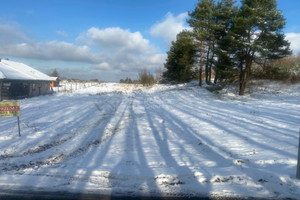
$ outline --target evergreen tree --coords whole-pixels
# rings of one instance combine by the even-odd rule
[[[48,76],[55,77],[57,77],[56,82],[55,80],[54,85],[55,87],[59,86],[60,78],[60,76],[56,69],[52,70],[54,71]]]
[[[228,53],[229,44],[227,38],[226,38],[229,32],[233,26],[233,18],[237,15],[238,11],[238,7],[234,5],[236,1],[232,0],[220,0],[217,4],[215,11],[215,17],[216,21],[215,32],[214,32],[216,40],[215,54],[216,56],[214,67],[215,76],[214,83],[217,83],[218,79],[220,81],[231,79],[232,75],[234,72],[231,67],[233,64],[229,54]]]
[[[59,74],[55,68],[52,73],[49,75],[52,77],[59,77]]]
[[[168,59],[165,65],[167,72],[163,75],[171,80],[183,80],[185,75],[184,71],[188,69],[189,64],[183,64],[184,57],[182,52],[186,52],[186,55],[194,55],[194,59],[188,56],[188,60],[194,63],[199,60],[199,85],[202,86],[202,71],[205,66],[205,79],[208,84],[211,82],[212,67],[215,72],[215,82],[239,77],[240,87],[239,95],[243,95],[248,81],[250,80],[251,70],[252,63],[266,63],[267,60],[279,59],[290,54],[289,44],[282,31],[285,24],[285,20],[281,13],[277,8],[277,4],[276,0],[241,0],[241,5],[239,9],[235,4],[235,0],[199,0],[194,10],[189,13],[190,19],[187,20],[190,25],[193,29],[193,40],[188,33],[189,37],[178,35],[177,41],[172,43],[173,45],[168,53]],[[194,51],[190,54],[186,50],[182,44],[190,44]],[[190,42],[186,43],[188,37]]]
[[[205,79],[206,83],[210,83],[211,73],[211,69],[214,56],[214,50],[216,39],[214,34],[216,26],[215,19],[215,12],[216,6],[214,0],[199,0],[199,1],[195,8],[196,9],[189,13],[190,18],[187,21],[193,29],[195,39],[198,43],[199,57],[199,85],[202,86],[202,72],[204,66],[205,68]]]
[[[225,53],[220,51],[220,41],[227,35],[233,24],[233,17],[237,14],[238,8],[233,6],[235,2],[234,0],[223,0],[219,1],[211,0],[199,0],[195,10],[189,13],[190,18],[188,22],[193,29],[195,38],[198,43],[200,53],[199,54],[200,74],[202,74],[202,66],[205,66],[205,80],[207,84],[211,83],[212,72],[212,68],[216,71],[217,69],[218,73],[216,74],[221,74],[222,69],[220,66],[225,64],[221,59],[227,57]],[[199,85],[201,85],[202,79],[199,80]],[[224,63],[218,63],[222,61]],[[217,80],[215,78],[215,83]]]
[[[196,55],[196,48],[191,33],[187,31],[184,31],[178,34],[175,42],[173,41],[169,51],[167,53],[168,56],[165,64],[164,65],[167,71],[163,73],[163,77],[169,81],[182,82],[187,82],[193,79],[194,77],[193,68],[196,61],[195,59]]]
[[[234,19],[234,25],[231,32],[228,34],[227,39],[229,49],[234,57],[235,66],[239,68],[240,72],[240,87],[239,94],[243,95],[245,91],[247,82],[250,80],[251,68],[253,62],[260,59],[278,59],[291,54],[288,41],[286,41],[282,30],[285,24],[285,19],[279,10],[277,10],[277,4],[276,0],[243,0],[238,14]]]

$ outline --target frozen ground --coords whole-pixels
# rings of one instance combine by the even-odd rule
[[[72,93],[57,93],[53,95],[21,100],[21,126],[22,136],[18,138],[17,118],[0,118],[0,190],[62,191],[135,196],[140,195],[189,197],[200,196],[287,198],[300,199],[300,181],[295,179],[297,160],[299,128],[300,124],[300,85],[289,85],[270,82],[254,83],[249,94],[243,97],[236,96],[232,91],[225,90],[219,94],[214,94],[193,84],[168,86],[164,85],[157,85],[151,88],[144,88],[140,86],[105,83],[88,88],[84,88]]]

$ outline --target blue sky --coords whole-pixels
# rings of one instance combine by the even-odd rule
[[[162,69],[166,58],[166,52],[169,48],[171,42],[182,29],[188,28],[186,21],[188,11],[192,11],[199,0],[80,0],[0,0],[0,56],[9,58],[16,61],[20,61],[44,72],[49,74],[55,67],[63,77],[72,78],[91,79],[95,78],[106,81],[118,81],[122,78],[130,77],[136,79],[139,71],[145,68],[152,72],[158,69]],[[278,7],[283,13],[287,21],[285,32],[295,53],[300,52],[300,30],[299,17],[300,0],[278,0]]]

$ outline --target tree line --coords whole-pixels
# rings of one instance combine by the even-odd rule
[[[233,80],[239,80],[239,94],[243,95],[252,73],[254,66],[266,66],[270,63],[283,58],[291,54],[290,44],[285,38],[283,31],[285,24],[285,19],[280,10],[277,9],[277,0],[241,0],[240,5],[233,0],[199,0],[193,11],[189,12],[189,17],[187,21],[192,29],[191,31],[185,30],[178,34],[175,41],[173,41],[169,51],[167,53],[167,59],[164,65],[166,70],[162,76],[168,81],[185,82],[198,78],[200,87],[204,81],[208,84],[215,84]]]
[[[141,70],[138,75],[138,79],[132,79],[127,77],[124,79],[120,79],[120,83],[135,84],[141,84],[144,86],[151,86],[156,83],[158,83],[162,80],[163,70],[159,68],[158,67],[155,71],[155,76],[151,73],[145,68]]]

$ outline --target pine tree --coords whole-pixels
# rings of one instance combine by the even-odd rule
[[[193,29],[195,39],[198,41],[199,57],[199,85],[202,86],[202,69],[205,65],[205,79],[206,83],[210,83],[211,72],[211,68],[214,56],[214,48],[216,40],[214,33],[215,27],[215,14],[214,16],[216,6],[214,0],[199,0],[199,1],[195,8],[193,12],[189,12],[190,19],[186,20]]]
[[[55,68],[52,73],[49,75],[52,77],[59,77],[59,74]]]
[[[239,94],[243,95],[245,91],[247,83],[250,79],[252,63],[260,59],[278,59],[291,54],[288,41],[286,41],[282,30],[285,24],[285,20],[281,12],[277,8],[277,4],[276,0],[242,0],[242,4],[238,15],[234,19],[234,25],[232,31],[228,34],[227,41],[230,41],[229,47],[231,52],[235,59],[235,65],[240,69],[240,87]]]
[[[187,82],[193,79],[194,77],[193,68],[196,61],[195,59],[196,55],[196,48],[191,33],[187,31],[184,31],[178,34],[175,42],[173,41],[169,51],[167,53],[168,56],[165,64],[164,65],[167,71],[163,73],[163,77],[169,81],[182,82]]]
[[[56,82],[55,80],[54,85],[55,87],[59,86],[60,78],[60,76],[56,69],[52,70],[54,71],[48,76],[55,77],[57,77]]]
[[[216,56],[214,67],[215,76],[214,83],[216,84],[218,80],[221,81],[231,79],[234,73],[231,67],[233,64],[229,54],[228,55],[228,50],[230,43],[227,38],[228,33],[232,29],[233,25],[233,18],[237,15],[239,7],[235,6],[236,1],[232,0],[220,0],[217,4],[215,11],[215,17],[216,21],[215,32],[214,32],[216,40],[215,54]]]

